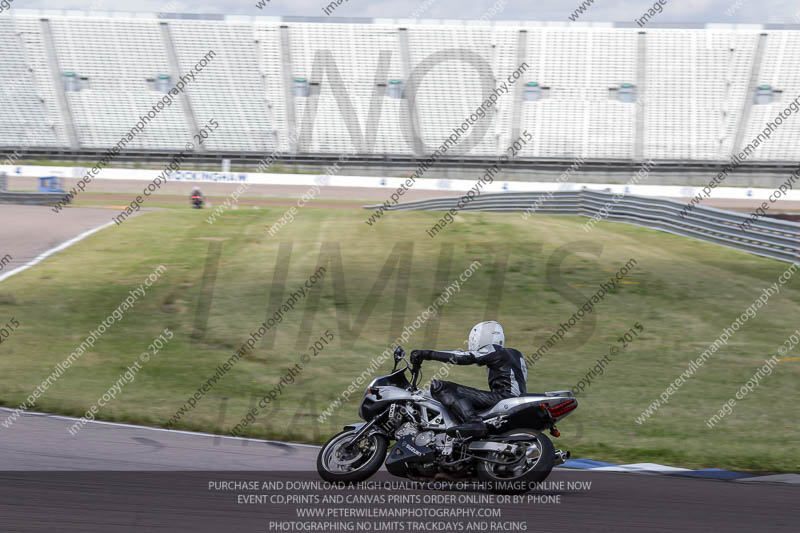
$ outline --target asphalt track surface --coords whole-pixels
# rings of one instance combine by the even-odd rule
[[[1,273],[5,273],[25,264],[47,250],[51,249],[86,231],[110,222],[112,213],[107,209],[69,209],[56,213],[46,206],[33,206],[0,204],[0,257],[8,254],[13,258]]]
[[[193,470],[254,471],[277,469],[288,471],[313,468],[318,450],[316,446],[289,445],[271,441],[262,441],[106,423],[89,423],[74,436],[67,431],[75,422],[74,418],[28,413],[7,428],[0,424],[0,471],[62,470],[169,471]],[[0,423],[6,420],[11,411],[0,407]]]
[[[0,530],[4,532],[186,531],[243,532],[281,531],[269,521],[298,521],[307,525],[314,520],[297,517],[298,509],[309,505],[262,502],[241,503],[238,498],[249,494],[294,495],[349,493],[335,490],[225,490],[212,483],[236,480],[321,482],[315,471],[316,447],[104,423],[90,423],[73,437],[67,431],[75,420],[64,417],[29,413],[22,416],[9,428],[0,427]],[[557,470],[551,474],[548,485],[529,494],[540,499],[520,502],[494,502],[488,508],[500,509],[500,517],[493,519],[527,531],[550,529],[558,531],[704,531],[729,532],[796,531],[800,518],[798,486],[767,483],[754,484],[656,475]],[[398,490],[396,486],[386,486],[359,493],[432,495],[440,499],[470,494],[472,499],[484,494],[457,488],[434,487]],[[487,508],[482,502],[451,505],[440,501],[411,508]],[[464,519],[449,519],[450,531],[471,531]],[[374,479],[389,484],[402,481],[381,472]],[[560,486],[559,482],[581,482],[581,487]],[[337,508],[359,508],[365,505],[341,505]],[[1,410],[0,417],[4,421],[10,411]],[[388,531],[411,531],[400,527]]]

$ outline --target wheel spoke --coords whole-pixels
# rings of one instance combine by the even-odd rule
[[[335,441],[329,444],[330,449],[325,456],[324,465],[327,470],[332,473],[345,473],[357,470],[369,461],[375,452],[377,446],[370,438],[366,438],[354,445],[351,451],[343,450],[345,442],[352,436],[349,434],[345,434]]]

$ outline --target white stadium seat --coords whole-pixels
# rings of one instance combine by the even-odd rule
[[[212,118],[220,124],[203,145],[212,153],[268,153],[277,149],[324,155],[410,156],[435,150],[484,100],[483,78],[498,86],[524,61],[524,71],[510,94],[502,95],[479,125],[487,133],[467,152],[462,137],[448,155],[495,159],[526,129],[532,137],[519,153],[520,158],[622,160],[632,159],[722,161],[754,137],[800,93],[800,73],[792,64],[800,52],[800,30],[713,25],[703,28],[640,28],[629,25],[413,20],[327,21],[267,17],[177,16],[31,11],[17,8],[0,19],[0,44],[3,48],[0,146],[97,150],[112,146],[164,95],[155,82],[165,76],[172,85],[211,50],[215,55],[175,101],[143,130],[126,150],[178,151]],[[781,161],[800,159],[800,119],[791,117],[751,155],[750,160]],[[434,65],[421,79],[412,110],[407,99],[384,95],[370,113],[374,92],[400,87],[436,53],[449,58]],[[752,105],[751,79],[774,90],[772,103]],[[81,90],[64,90],[64,74],[73,75]],[[333,91],[334,66],[343,83],[343,92]],[[527,82],[542,98],[522,98]],[[479,59],[479,70],[463,58],[463,53]],[[310,93],[295,92],[295,84],[306,84]],[[416,125],[421,143],[413,143],[411,131]],[[633,93],[635,102],[616,97]],[[312,128],[303,127],[315,115]]]

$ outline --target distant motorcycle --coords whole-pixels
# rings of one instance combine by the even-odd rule
[[[191,201],[193,208],[199,209],[203,208],[204,202],[202,195],[194,193],[191,197]]]
[[[365,422],[348,425],[323,446],[317,458],[318,473],[324,480],[332,482],[357,482],[365,480],[377,472],[384,461],[390,474],[418,481],[443,480],[488,482],[491,490],[504,493],[523,493],[547,478],[554,466],[564,463],[571,455],[568,451],[555,450],[552,441],[542,432],[547,429],[555,437],[560,436],[555,424],[577,407],[577,401],[570,391],[532,393],[506,399],[479,414],[490,430],[488,436],[479,438],[461,436],[453,427],[458,423],[443,404],[433,399],[428,390],[422,391],[417,388],[422,364],[413,366],[406,361],[404,349],[397,347],[394,356],[393,373],[374,379],[366,389],[359,408],[359,415]],[[389,451],[390,440],[396,441]],[[402,361],[406,367],[397,370]],[[408,382],[407,371],[412,379]]]

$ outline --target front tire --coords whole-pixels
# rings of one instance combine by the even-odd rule
[[[509,431],[499,436],[502,438],[516,436],[530,436],[531,440],[519,441],[515,443],[526,445],[526,449],[518,461],[506,466],[483,461],[479,461],[476,468],[478,476],[482,481],[490,483],[493,492],[508,494],[518,494],[528,492],[536,483],[540,483],[547,478],[555,465],[555,451],[552,441],[540,431],[524,429]],[[492,451],[487,458],[497,461],[508,461],[510,458]]]
[[[320,476],[326,481],[352,483],[366,480],[378,471],[385,458],[388,446],[388,440],[385,436],[378,434],[365,435],[359,442],[353,444],[353,449],[348,451],[343,448],[345,442],[354,436],[357,430],[346,430],[334,436],[321,449],[317,459],[317,469]]]

